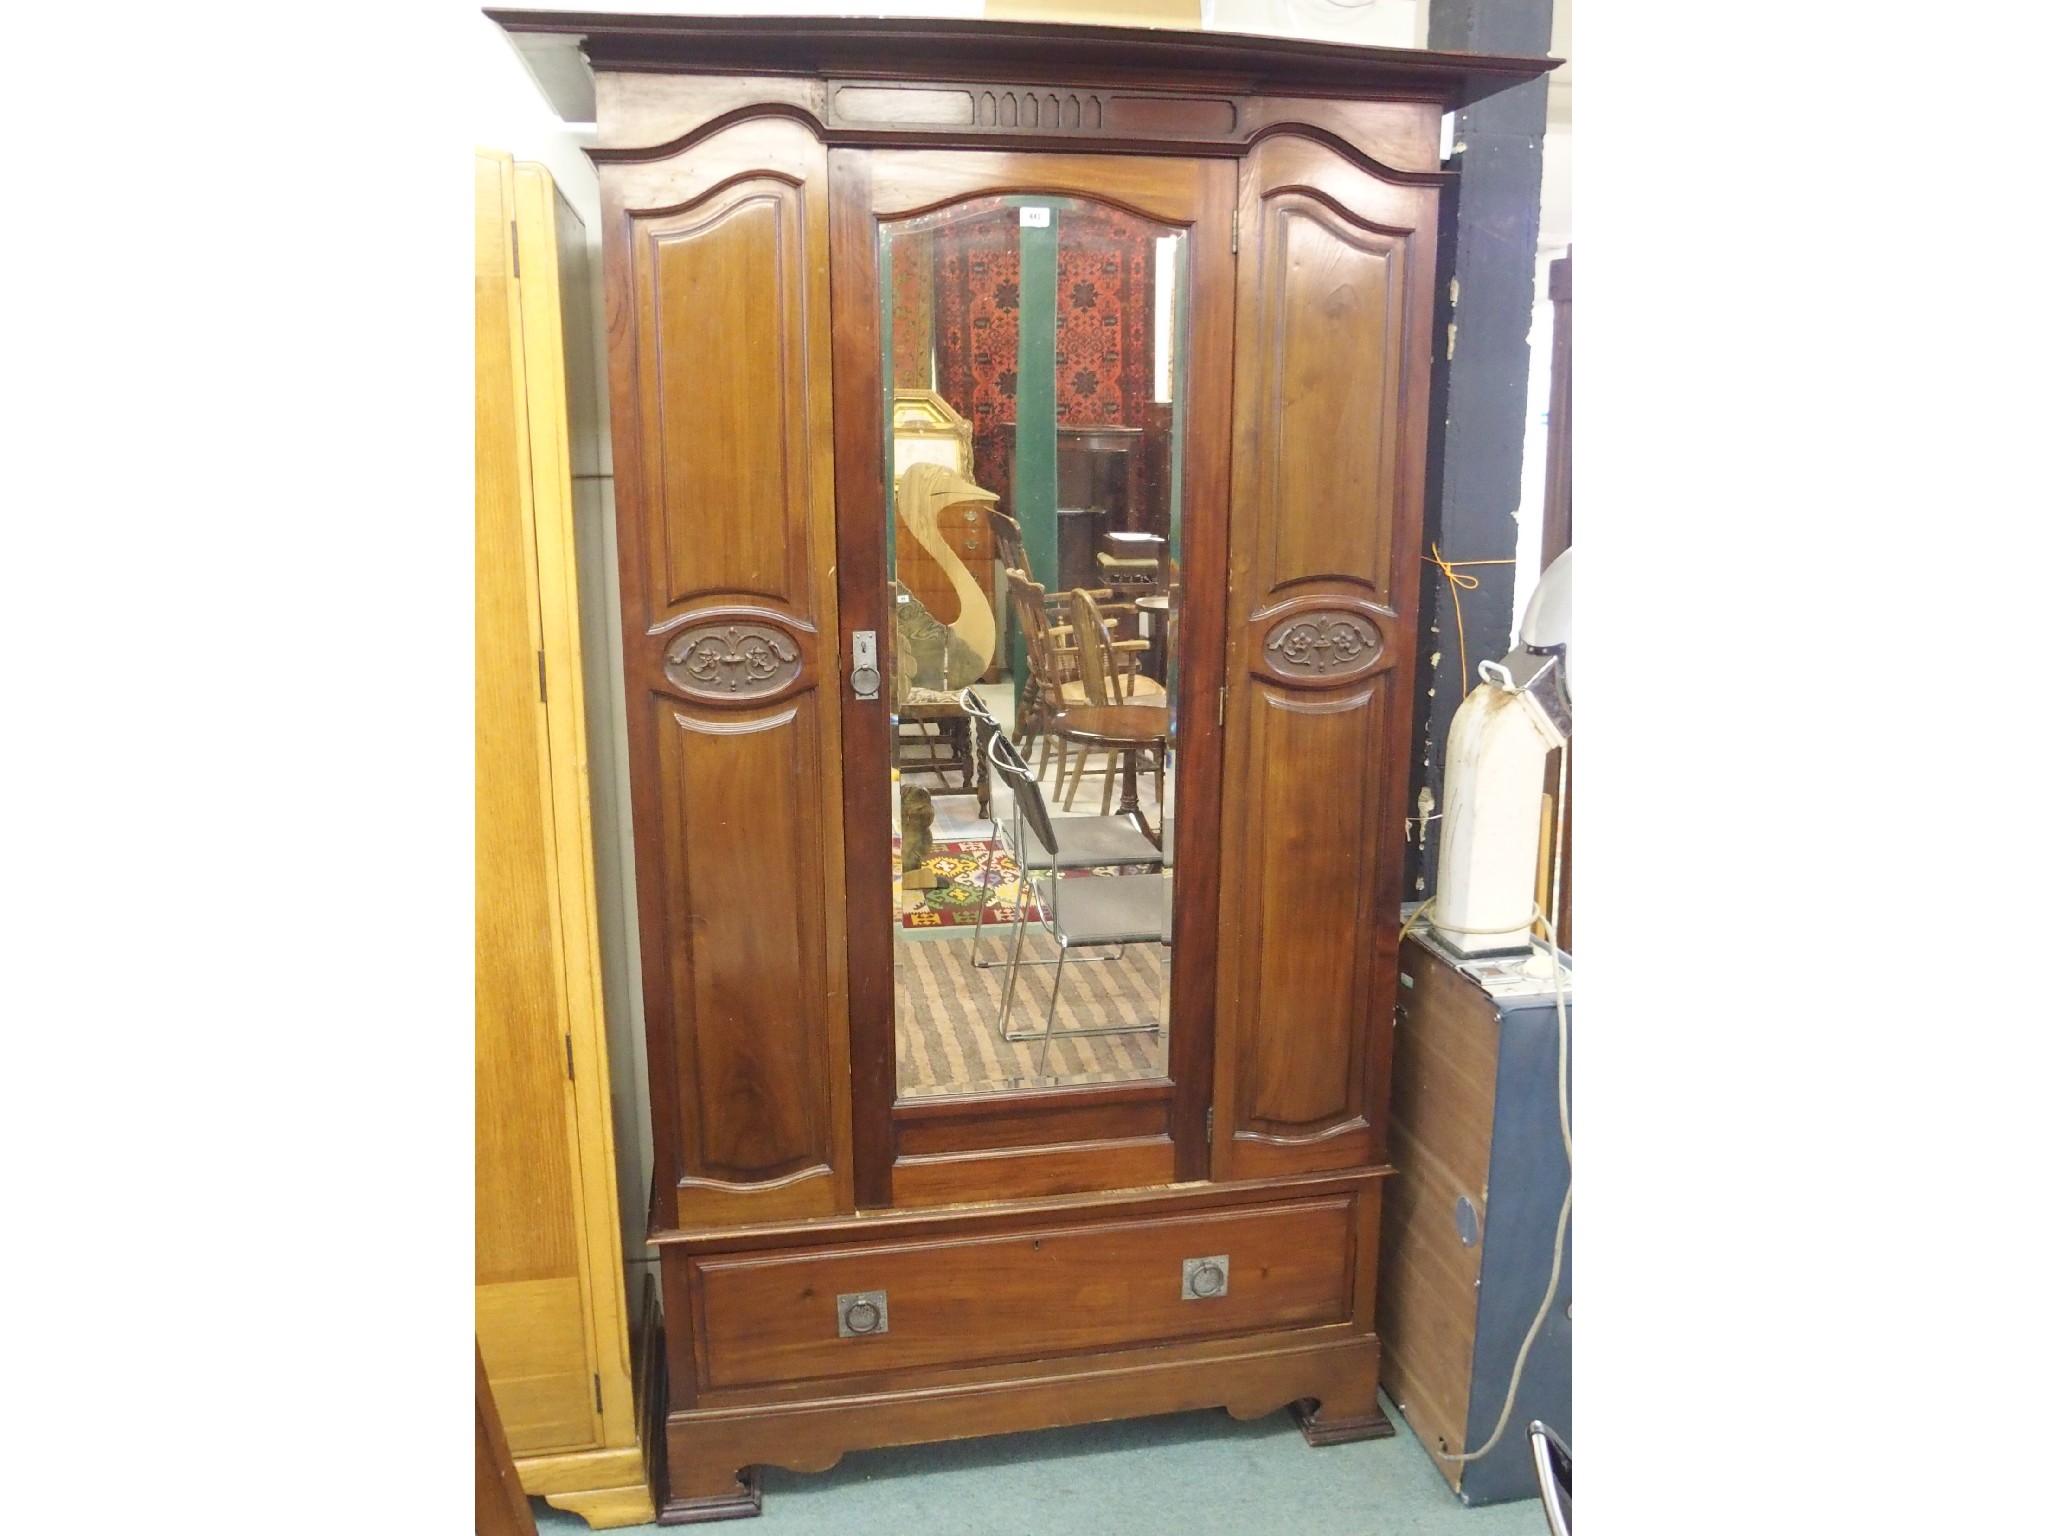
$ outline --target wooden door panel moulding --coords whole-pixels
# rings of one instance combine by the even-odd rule
[[[811,432],[802,385],[806,331],[802,190],[776,177],[742,177],[681,214],[635,217],[635,262],[647,299],[641,337],[643,435],[649,504],[663,513],[648,525],[650,569],[667,575],[659,611],[665,616],[696,599],[763,598],[807,618],[817,611],[807,561],[813,541],[807,447]]]
[[[834,1161],[832,1106],[837,1078],[829,1029],[826,912],[818,899],[829,860],[815,815],[806,813],[801,785],[826,750],[815,686],[784,704],[687,712],[659,699],[654,709],[670,719],[659,740],[666,835],[658,847],[670,910],[692,914],[668,954],[678,1058],[682,1162],[678,1179],[678,1221],[704,1220],[750,1183],[764,1204],[791,1214],[826,1214],[836,1207],[826,1176]]]
[[[839,636],[835,613],[827,194],[823,146],[795,121],[741,123],[664,165],[603,169],[619,543],[641,554],[620,564],[627,685],[643,702],[627,713],[634,802],[652,1110],[668,1131],[657,1137],[656,1220],[660,1228],[759,1217],[801,1219],[852,1209],[851,1102],[845,1075],[843,852],[838,811],[814,787],[839,778]]]
[[[1391,1017],[1406,735],[1414,662],[1431,304],[1436,192],[1377,179],[1316,141],[1280,135],[1261,142],[1244,163],[1239,201],[1238,366],[1226,716],[1229,783],[1245,786],[1224,826],[1224,888],[1232,898],[1219,955],[1215,1176],[1275,1176],[1384,1161],[1387,1077],[1380,1020]],[[1330,402],[1327,419],[1304,419],[1303,399]],[[1327,923],[1303,925],[1303,909],[1329,910]]]
[[[1239,720],[1248,737],[1241,760],[1251,781],[1285,789],[1247,806],[1239,914],[1248,961],[1239,974],[1241,1018],[1261,1021],[1238,1039],[1234,1135],[1255,1131],[1274,1141],[1315,1139],[1334,1125],[1368,1118],[1362,1037],[1355,1013],[1370,978],[1371,911],[1361,911],[1363,893],[1376,889],[1373,868],[1379,840],[1373,784],[1348,777],[1353,764],[1369,769],[1386,731],[1385,674],[1350,694],[1298,694],[1257,683]],[[1310,892],[1349,893],[1321,924],[1301,925],[1299,901]],[[1331,764],[1335,783],[1311,767],[1305,780],[1299,766]],[[1264,1026],[1268,1018],[1287,1021],[1285,1030]]]

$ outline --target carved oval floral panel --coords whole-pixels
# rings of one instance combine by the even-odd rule
[[[1274,623],[1263,645],[1265,666],[1272,675],[1283,679],[1313,681],[1341,678],[1366,669],[1377,659],[1382,642],[1379,631],[1368,619],[1353,610],[1301,612]]]
[[[751,698],[782,692],[795,678],[801,666],[800,652],[792,637],[776,626],[751,621],[721,621],[685,628],[671,640],[664,657],[664,669],[671,683],[685,692],[708,698]]]

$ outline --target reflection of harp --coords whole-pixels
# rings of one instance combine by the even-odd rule
[[[972,427],[936,390],[899,388],[894,393],[892,429],[894,444],[894,463],[899,473],[918,462],[939,463],[972,479],[974,472]]]
[[[963,688],[982,678],[996,652],[995,614],[987,593],[942,531],[942,515],[961,510],[948,524],[964,516],[965,540],[990,551],[994,543],[985,512],[999,498],[955,470],[931,462],[918,462],[905,469],[897,488],[899,586],[909,600],[898,603],[899,662],[913,686],[948,692]],[[903,559],[913,546],[902,537],[903,532],[929,560]]]

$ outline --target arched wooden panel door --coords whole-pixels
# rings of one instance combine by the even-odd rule
[[[1391,181],[1318,142],[1276,135],[1245,158],[1240,183],[1222,865],[1219,932],[1214,1177],[1242,1179],[1371,1166],[1385,1161],[1389,1030],[1373,1027],[1393,1009],[1403,800],[1414,671],[1437,189]]]
[[[651,1093],[657,1119],[656,1223],[664,1228],[819,1216],[851,1210],[850,1098],[846,1054],[839,774],[839,653],[835,594],[827,199],[824,146],[803,124],[760,118],[716,132],[660,160],[604,167],[606,233],[624,642]]]

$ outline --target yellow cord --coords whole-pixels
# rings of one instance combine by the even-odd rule
[[[1420,903],[1403,923],[1397,938],[1397,953],[1418,920],[1433,908],[1435,897],[1431,896]]]
[[[1437,544],[1433,541],[1427,562],[1435,565],[1443,571],[1448,581],[1453,599],[1459,650],[1461,698],[1472,688],[1467,660],[1465,636],[1462,620],[1461,590],[1477,590],[1480,579],[1463,573],[1461,567],[1485,565],[1516,565],[1515,559],[1447,561],[1441,557]]]

